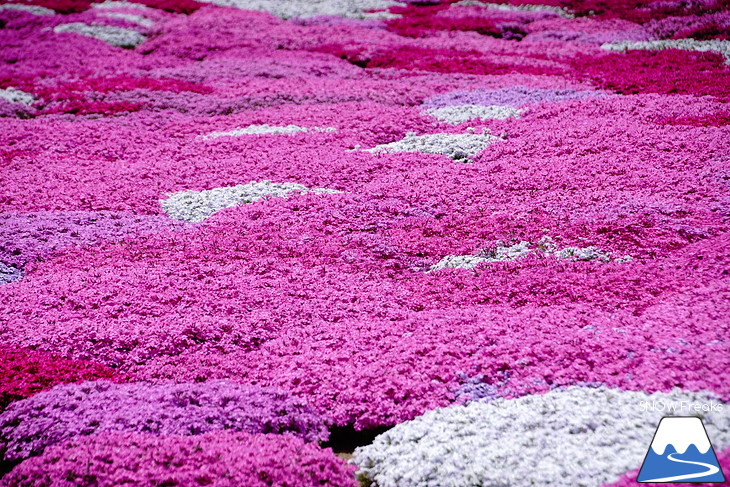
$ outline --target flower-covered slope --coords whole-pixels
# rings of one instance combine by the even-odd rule
[[[578,403],[596,390],[636,398],[677,389],[730,401],[729,278],[730,138],[730,10],[726,2],[547,0],[541,5],[525,2],[360,0],[356,1],[26,0],[0,7],[0,408],[19,400],[0,416],[0,444],[12,444],[21,463],[5,481],[11,485],[57,485],[49,478],[114,486],[124,475],[140,484],[162,482],[195,485],[230,477],[239,483],[287,485],[296,471],[314,484],[350,485],[351,469],[313,443],[302,450],[291,432],[311,441],[326,439],[326,427],[365,429],[399,425],[441,407],[460,422],[472,401],[519,401],[574,385]],[[411,460],[373,447],[371,479],[388,485]],[[605,476],[589,485],[628,480],[637,462],[620,463],[601,451]],[[187,398],[169,418],[151,414],[181,394]],[[475,471],[472,485],[486,485],[496,472]],[[33,441],[51,418],[65,426]],[[149,470],[136,468],[139,451],[150,452]],[[225,461],[210,460],[227,447],[237,452]],[[154,454],[167,448],[176,452],[167,463]],[[134,422],[137,409],[146,411],[145,424]],[[92,480],[77,466],[93,465]],[[74,396],[78,407],[62,409]],[[112,415],[111,402],[125,410]]]

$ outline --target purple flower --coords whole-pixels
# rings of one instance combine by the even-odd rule
[[[328,438],[328,432],[322,419],[302,401],[284,392],[221,381],[187,384],[151,385],[143,382],[122,384],[101,381],[59,385],[50,390],[11,404],[0,417],[0,450],[4,450],[5,461],[16,461],[41,453],[47,447],[75,437],[108,432],[137,432],[158,435],[196,435],[219,430],[242,431],[253,433],[284,433],[300,437],[308,441],[323,441]]]

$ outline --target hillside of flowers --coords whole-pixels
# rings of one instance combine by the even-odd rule
[[[498,487],[547,486],[626,487],[633,485],[660,418],[689,411],[645,410],[641,404],[715,404],[699,413],[727,478],[730,469],[730,2],[725,0],[210,0],[0,0],[0,486]]]

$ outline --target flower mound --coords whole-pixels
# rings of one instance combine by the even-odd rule
[[[256,487],[354,487],[353,469],[331,453],[295,437],[242,433],[216,432],[194,437],[173,436],[159,437],[147,434],[123,433],[110,433],[75,439],[65,444],[49,448],[43,455],[23,462],[1,481],[4,487],[36,486],[59,487],[113,487],[121,485],[133,485],[141,487],[154,487],[165,485],[186,487],[205,485],[219,487],[239,486]]]
[[[623,473],[641,464],[657,424],[663,415],[674,415],[651,407],[652,402],[667,404],[718,405],[717,411],[703,413],[703,422],[716,448],[730,447],[730,412],[727,405],[710,396],[676,391],[650,395],[640,392],[626,392],[605,388],[571,387],[541,395],[532,395],[512,400],[499,399],[489,402],[479,402],[432,411],[414,420],[403,423],[376,438],[374,444],[356,449],[353,460],[360,468],[359,474],[382,487],[416,487],[518,486],[545,485],[556,486],[595,485],[618,480]]]
[[[40,453],[50,446],[75,437],[107,432],[136,432],[160,435],[196,435],[219,430],[243,431],[251,433],[285,433],[301,437],[308,441],[327,440],[328,433],[320,417],[301,401],[284,393],[221,381],[196,384],[152,385],[141,383],[117,384],[106,382],[86,382],[79,384],[59,385],[52,389],[11,405],[0,417],[0,444],[6,461],[17,461]]]

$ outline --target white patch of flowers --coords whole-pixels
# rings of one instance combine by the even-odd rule
[[[449,106],[438,108],[433,108],[426,110],[426,113],[440,120],[449,124],[456,125],[467,121],[476,119],[483,120],[494,119],[519,118],[522,111],[511,106],[503,106],[495,105],[491,106],[473,105],[458,105],[456,106]]]
[[[105,25],[91,25],[78,22],[62,24],[55,27],[53,32],[60,33],[64,33],[69,32],[95,38],[105,42],[113,46],[129,48],[134,47],[142,43],[146,37],[139,32],[129,29]]]
[[[167,199],[161,200],[162,209],[173,219],[189,222],[201,222],[220,210],[257,201],[267,197],[284,197],[293,192],[310,192],[320,194],[334,194],[340,192],[326,188],[320,188],[310,189],[303,185],[295,183],[274,183],[270,181],[257,182],[253,181],[249,184],[230,187],[222,187],[200,191],[183,191],[169,194]]]
[[[125,1],[109,0],[100,3],[96,3],[92,4],[93,8],[105,9],[128,8],[133,8],[145,10],[149,10],[151,8],[142,4]]]
[[[373,153],[419,152],[444,155],[460,162],[467,162],[490,145],[504,139],[488,134],[477,134],[473,133],[463,134],[449,134],[445,133],[429,134],[418,136],[413,133],[409,133],[402,140],[386,144],[379,145],[365,151]]]
[[[560,7],[545,5],[532,4],[516,5],[491,3],[487,3],[476,0],[462,0],[453,4],[455,6],[481,6],[491,10],[508,11],[506,12],[515,11],[542,12],[552,12],[564,18],[574,18],[574,16],[566,10]]]
[[[599,249],[594,246],[582,247],[571,246],[559,248],[550,237],[543,237],[535,249],[531,249],[529,242],[524,241],[511,246],[505,246],[503,242],[497,241],[495,249],[471,255],[450,255],[443,258],[436,264],[430,267],[430,272],[446,268],[471,269],[484,262],[490,263],[516,260],[533,253],[545,256],[574,261],[598,261],[606,263],[611,262],[611,253]],[[633,260],[632,256],[628,255],[613,259],[613,262],[620,263],[629,262]]]
[[[391,0],[289,0],[285,1],[279,0],[200,0],[207,3],[213,3],[220,6],[238,8],[248,10],[265,11],[284,19],[295,18],[305,18],[325,15],[359,19],[391,18],[395,16],[384,10],[392,6],[401,4]]]
[[[610,262],[610,254],[600,250],[593,246],[583,248],[573,247],[567,247],[557,251],[554,255],[560,259],[577,260],[583,261],[598,260],[604,262]]]
[[[11,103],[18,103],[23,104],[28,106],[32,104],[36,99],[30,94],[26,92],[10,87],[5,89],[0,89],[0,98],[7,101]]]
[[[271,126],[267,124],[261,125],[251,125],[247,127],[239,128],[230,131],[218,132],[213,132],[204,136],[203,139],[212,139],[220,137],[229,136],[256,135],[260,135],[273,134],[282,135],[311,132],[335,132],[336,128],[328,127],[324,128],[320,127],[312,127],[310,128],[293,125],[281,126]]]
[[[624,52],[628,50],[656,50],[675,49],[697,51],[703,52],[712,51],[722,54],[726,59],[725,64],[730,64],[730,41],[724,40],[706,40],[684,39],[678,39],[674,40],[661,40],[634,42],[630,41],[625,41],[606,43],[600,47],[605,50]]]
[[[626,255],[612,259],[611,253],[599,249],[594,246],[582,247],[569,246],[559,249],[552,238],[546,236],[541,239],[538,244],[538,251],[548,256],[552,255],[558,258],[577,261],[589,261],[596,260],[607,263],[613,260],[613,262],[622,263],[633,261],[633,257]]]
[[[0,262],[0,285],[6,284],[20,280],[23,276],[23,272],[19,269],[13,266],[9,266],[2,262]]]
[[[50,16],[55,15],[55,11],[51,9],[39,6],[34,5],[16,4],[4,4],[0,6],[0,10],[5,10],[20,11],[40,16]]]
[[[611,260],[610,253],[600,250],[593,246],[581,247],[570,246],[559,249],[552,238],[546,236],[542,238],[538,244],[538,251],[548,256],[552,255],[558,258],[577,261],[586,261],[597,260],[603,262],[608,262]],[[621,260],[624,261],[631,260],[631,256],[626,256],[624,258],[628,257],[628,260]]]
[[[100,16],[125,20],[139,25],[145,27],[151,27],[155,23],[151,20],[143,16],[126,13],[114,12],[103,12],[97,15]]]
[[[616,481],[622,474],[640,467],[660,419],[672,412],[644,406],[651,403],[706,405],[721,405],[720,411],[699,412],[716,450],[730,446],[730,407],[709,394],[687,392],[676,389],[670,393],[651,394],[598,387],[594,388],[572,386],[540,395],[532,395],[510,400],[502,399],[456,406],[431,411],[413,420],[402,423],[376,438],[373,444],[355,449],[352,462],[359,467],[358,475],[381,487],[524,487],[539,485],[558,487],[596,487]],[[678,409],[676,415],[696,414]]]
[[[524,241],[506,248],[503,243],[498,241],[495,250],[491,251],[487,251],[474,255],[454,255],[446,256],[430,268],[430,272],[446,268],[452,268],[471,269],[484,262],[500,262],[520,259],[530,253],[529,247],[529,243]]]

